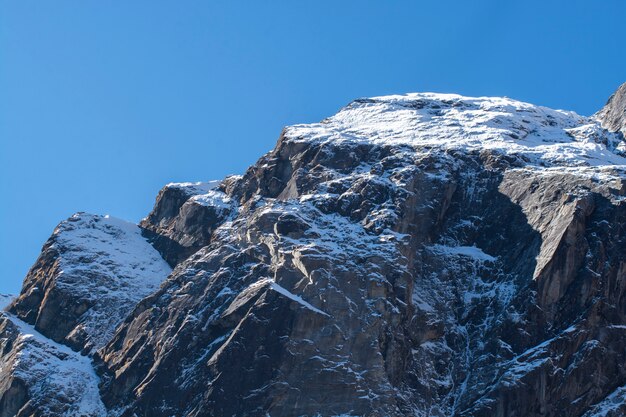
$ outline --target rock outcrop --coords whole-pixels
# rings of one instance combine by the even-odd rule
[[[290,126],[283,131],[276,147],[242,175],[211,183],[168,184],[159,194],[153,211],[137,227],[97,216],[78,215],[58,228],[25,281],[23,290],[0,323],[2,380],[0,384],[0,415],[79,415],[69,404],[91,404],[79,412],[91,416],[618,416],[626,414],[626,165],[621,87],[601,112],[590,118],[501,98],[468,98],[454,95],[416,94],[356,100],[332,117],[316,124]],[[70,364],[65,383],[48,401],[25,367],[29,339],[37,341],[35,348],[55,357],[37,370],[56,376],[59,360]],[[75,378],[91,381],[81,390],[72,389]]]
[[[626,83],[623,83],[618,89],[609,99],[604,108],[596,115],[602,123],[602,126],[611,131],[616,132],[620,131],[626,136]]]

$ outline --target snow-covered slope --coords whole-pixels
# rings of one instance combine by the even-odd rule
[[[9,314],[0,313],[0,327],[5,336],[9,333],[15,333],[8,346],[6,337],[0,344],[5,352],[0,358],[0,379],[4,380],[10,377],[13,389],[17,391],[27,386],[25,397],[29,399],[23,404],[15,404],[0,398],[0,414],[11,412],[27,415],[28,410],[32,410],[33,415],[73,417],[79,416],[88,417],[105,417],[106,410],[100,399],[98,385],[100,381],[94,370],[91,359],[78,353],[63,345],[54,342],[40,334],[31,326]],[[11,348],[11,354],[6,356],[7,348]]]
[[[100,216],[78,213],[59,225],[46,245],[40,261],[34,266],[26,280],[22,293],[18,298],[14,312],[52,339],[69,343],[75,348],[96,349],[102,346],[109,340],[118,324],[123,320],[137,302],[156,290],[169,274],[172,269],[142,234],[142,230],[137,225],[107,216]],[[42,275],[47,278],[41,283]]]

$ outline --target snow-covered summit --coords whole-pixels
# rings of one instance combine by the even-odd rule
[[[491,97],[466,97],[454,94],[412,93],[403,95],[394,95],[355,100],[335,115],[319,123],[295,125],[287,128],[285,134],[287,140],[310,142],[366,142],[384,145],[388,144],[427,148],[460,149],[470,151],[490,150],[521,158],[528,165],[552,167],[557,166],[626,167],[626,159],[623,155],[626,148],[622,135],[604,129],[597,118],[581,116],[571,111],[555,110],[507,98]]]

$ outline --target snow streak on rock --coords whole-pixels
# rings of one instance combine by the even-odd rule
[[[18,380],[27,387],[28,403],[19,408],[23,410],[31,409],[36,411],[36,415],[72,417],[76,416],[93,417],[106,417],[106,410],[100,399],[98,386],[100,381],[94,370],[91,359],[71,350],[66,346],[54,342],[40,334],[33,327],[6,313],[2,313],[0,320],[10,322],[3,325],[14,327],[17,332],[17,336],[11,347],[14,353],[9,369],[0,369],[0,373],[10,373],[12,378]],[[0,364],[7,365],[3,360]]]

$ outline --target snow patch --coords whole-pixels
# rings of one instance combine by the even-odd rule
[[[112,335],[115,329],[137,302],[156,290],[171,272],[171,268],[163,259],[158,252],[142,235],[142,229],[134,224],[108,216],[101,216],[79,213],[59,225],[54,233],[54,246],[60,251],[59,264],[60,272],[56,278],[55,284],[58,289],[71,293],[73,298],[90,301],[91,308],[82,315],[76,332],[85,332],[95,349],[104,345]]]
[[[224,211],[229,210],[232,206],[233,203],[230,197],[229,197],[224,193],[219,191],[215,191],[211,190],[206,193],[193,196],[190,200],[194,202],[199,205],[212,207],[217,210]]]
[[[476,260],[487,262],[495,262],[497,258],[487,254],[479,248],[475,246],[448,246],[436,244],[429,247],[430,250],[437,253],[445,255],[459,256],[463,256],[472,258]]]
[[[267,287],[296,302],[308,309],[322,315],[330,317],[330,315],[315,307],[303,299],[299,296],[292,293],[278,284],[271,278],[263,278],[253,283],[240,293],[238,297],[231,304],[227,310],[227,312],[235,309],[243,304],[261,289],[267,286]]]
[[[272,281],[269,284],[270,288],[291,299],[297,302],[310,310],[328,317],[330,317],[328,314],[317,308],[313,306],[309,303],[305,301],[300,297],[290,292],[283,287]]]

